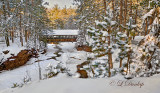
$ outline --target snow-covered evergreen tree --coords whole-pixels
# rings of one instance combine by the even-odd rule
[[[93,64],[94,66],[98,64],[100,65],[99,66],[103,64],[103,66],[105,66],[103,70],[107,71],[109,74],[108,73],[109,78],[111,75],[111,71],[109,70],[113,68],[112,58],[111,54],[112,56],[112,46],[111,39],[112,41],[111,37],[112,33],[111,31],[114,29],[112,29],[116,24],[116,22],[112,20],[113,16],[111,10],[110,12],[110,7],[108,7],[106,13],[107,14],[103,16],[103,20],[102,21],[97,20],[95,21],[96,25],[95,27],[91,27],[87,30],[88,32],[89,37],[90,41],[88,42],[89,44],[92,48],[92,50],[94,54],[94,59]],[[99,64],[99,62],[97,64],[96,60],[101,60]],[[101,73],[101,70],[99,70],[100,72],[98,73]],[[102,75],[106,75],[108,74],[104,74]]]
[[[93,0],[74,0],[77,5],[78,3],[77,16],[78,19],[77,24],[80,31],[79,30],[79,34],[77,42],[78,46],[86,45],[88,43],[86,43],[88,39],[87,36],[87,31],[88,27],[95,26],[95,20],[101,19],[102,15],[101,16],[103,9],[101,9],[101,3],[102,5],[101,1]]]

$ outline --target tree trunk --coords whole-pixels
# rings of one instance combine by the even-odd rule
[[[108,58],[110,65],[111,70],[113,68],[112,57],[111,48],[109,48],[108,52],[108,56],[109,60]],[[111,31],[109,27],[108,34],[109,34],[108,39],[108,46],[112,45],[111,44],[110,45],[111,41],[110,35]]]
[[[124,26],[126,26],[127,16],[127,6],[128,0],[125,0],[125,7],[124,11],[125,9],[124,14]]]
[[[7,2],[8,14],[9,18],[10,16],[10,6],[8,5],[10,5],[8,0],[6,0]]]
[[[20,33],[20,38],[21,46],[23,46],[23,40],[22,33],[22,29],[21,25],[22,27],[21,23],[22,17],[20,12],[20,20],[19,24],[20,28],[19,27]]]
[[[130,17],[132,17],[132,10],[133,12],[132,7],[132,2],[133,4],[132,0],[130,0]]]
[[[130,60],[131,52],[131,48],[130,48],[127,54],[128,59],[127,62],[127,73],[126,73],[127,75],[129,71],[130,73]],[[127,38],[130,39],[128,41],[128,45],[131,45],[131,37]]]
[[[145,31],[145,37],[148,33],[148,18],[146,18],[146,22]]]
[[[136,10],[135,20],[135,24],[137,24],[137,20],[138,12],[138,7],[137,5]],[[138,0],[137,0],[137,4],[138,4]]]
[[[130,70],[129,71],[130,67],[130,51],[129,49],[128,53],[127,66],[127,73],[125,74],[129,74],[128,73]]]
[[[145,25],[146,23],[145,30],[145,37],[148,33],[148,20],[150,19],[146,18],[146,22]],[[147,6],[149,6],[149,4],[150,0],[147,1]],[[147,9],[147,13],[149,11],[148,7]]]
[[[122,63],[123,59],[121,57],[120,59],[120,63],[119,68],[123,67],[122,66]]]
[[[14,43],[14,32],[12,28],[11,35],[12,43]]]
[[[112,0],[112,4],[113,16],[113,20],[115,20],[115,0]]]
[[[28,38],[28,34],[27,27],[25,27],[25,42],[27,42]]]
[[[38,62],[38,66],[39,72],[39,80],[43,80],[42,79],[41,71],[40,62]]]
[[[6,41],[6,45],[7,45],[7,47],[10,46],[10,43],[9,43],[8,29],[7,29],[7,26],[5,25],[5,41]],[[5,3],[4,0],[2,0],[2,4],[3,4],[3,15],[4,15],[4,20],[6,23],[7,17],[6,17],[6,9],[5,9]],[[7,24],[5,23],[5,24]]]
[[[119,16],[120,22],[119,31],[122,32],[122,26],[123,20],[122,22],[123,17],[122,19],[123,11],[123,0],[120,0],[120,18]]]
[[[137,5],[136,9],[135,22],[136,25],[137,23],[138,11],[138,7]],[[134,40],[137,30],[137,26],[135,29],[135,33],[133,37]],[[137,0],[137,4],[138,4],[138,0]]]
[[[104,1],[104,12],[106,16],[106,0],[102,0]]]
[[[112,59],[111,49],[109,49],[108,52],[108,65],[109,63],[108,68],[108,75],[109,73],[108,77],[111,77],[111,74],[110,69],[113,68]],[[110,46],[110,29],[109,27],[108,34],[109,34],[108,37],[108,46]],[[106,11],[106,0],[102,0],[104,1],[104,4],[105,16],[107,16]]]

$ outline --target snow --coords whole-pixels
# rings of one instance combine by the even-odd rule
[[[55,30],[51,31],[48,31],[47,34],[50,35],[78,35],[79,30]]]
[[[115,25],[117,22],[115,21],[111,21],[111,26]]]
[[[28,84],[21,88],[11,89],[2,91],[1,93],[54,93],[52,92],[57,93],[137,93],[159,93],[160,81],[160,75],[156,75],[150,78],[137,78],[130,80],[126,80],[123,78],[119,78],[122,76],[118,75],[112,78],[91,79],[86,79],[70,78],[63,74],[59,74],[58,77],[40,81],[33,82],[32,84]],[[132,85],[135,84],[137,85]],[[134,84],[131,84],[132,83]]]
[[[103,21],[104,22],[100,22],[96,20],[95,22],[97,26],[98,25],[99,25],[103,27],[104,28],[106,28],[107,24],[107,23]]]
[[[146,37],[143,36],[135,36],[135,40],[134,38],[135,41],[140,41]]]
[[[154,8],[152,9],[147,13],[143,16],[142,17],[142,18],[144,21],[147,17],[152,16],[153,12],[154,14],[155,8]]]
[[[159,25],[159,19],[156,17],[153,22],[153,25]]]

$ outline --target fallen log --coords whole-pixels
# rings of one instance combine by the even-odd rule
[[[5,70],[11,70],[19,67],[22,66],[27,63],[30,59],[31,58],[37,56],[37,54],[36,54],[34,49],[30,50],[22,50],[16,55],[18,56],[13,56],[9,58],[4,62],[0,65],[0,71]]]

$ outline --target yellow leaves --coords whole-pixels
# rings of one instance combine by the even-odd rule
[[[62,9],[58,8],[58,6],[53,7],[52,9],[48,9],[47,12],[48,18],[53,22],[51,24],[55,23],[55,20],[59,19],[64,21],[65,23],[70,16],[75,16],[76,15],[75,10],[77,9],[70,8],[66,9],[68,8],[64,8]]]
[[[155,38],[152,36],[148,36],[147,39],[148,42],[155,42]]]

